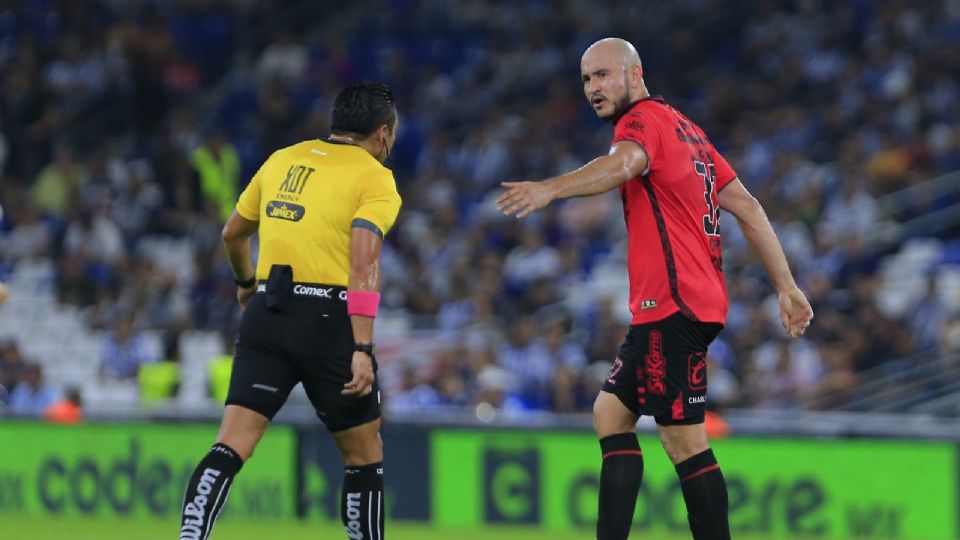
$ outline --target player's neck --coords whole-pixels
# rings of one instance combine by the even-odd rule
[[[641,85],[637,93],[630,102],[634,103],[644,99],[649,98],[651,95],[649,91],[645,85]]]
[[[376,158],[377,154],[370,139],[358,139],[350,135],[336,134],[331,134],[327,137],[329,142],[354,145],[361,148],[368,152],[370,155]]]

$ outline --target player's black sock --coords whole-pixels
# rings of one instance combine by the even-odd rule
[[[642,453],[635,433],[622,433],[602,438],[600,442],[603,459],[601,472],[597,529],[597,540],[623,540],[628,537],[643,473],[643,462]]]
[[[234,477],[242,468],[243,460],[232,448],[218,442],[200,462],[190,478],[185,494],[181,517],[180,540],[207,540],[227,498]]]
[[[383,469],[382,461],[374,464],[359,466],[346,466],[341,501],[341,516],[348,538],[352,540],[382,540],[384,528],[383,495],[384,488]]]
[[[695,540],[730,540],[728,520],[728,497],[726,484],[718,463],[711,449],[707,450],[691,457],[675,466],[681,482],[681,487],[688,513],[688,520]]]

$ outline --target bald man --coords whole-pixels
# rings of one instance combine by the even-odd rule
[[[696,124],[646,89],[640,57],[633,45],[621,39],[607,38],[592,44],[581,57],[581,77],[585,96],[598,117],[614,123],[614,136],[610,152],[571,172],[538,182],[505,182],[497,205],[504,214],[523,217],[557,199],[594,195],[618,188],[622,196],[628,239],[629,302],[633,321],[606,382],[594,405],[594,426],[600,442],[602,460],[597,539],[620,540],[628,537],[643,471],[643,459],[634,429],[641,414],[654,417],[662,443],[679,476],[694,539],[729,539],[727,488],[704,429],[707,348],[725,324],[728,302],[722,264],[719,208],[732,213],[764,266],[779,296],[781,323],[791,337],[801,336],[813,318],[812,308],[794,280],[780,244],[758,201],[746,190],[731,167]]]

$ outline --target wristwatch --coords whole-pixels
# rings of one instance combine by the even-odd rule
[[[354,343],[354,351],[367,353],[372,359],[374,356],[374,343]]]
[[[242,281],[236,278],[235,277],[234,282],[237,286],[245,289],[253,287],[256,283],[256,276],[255,276],[248,279],[249,280]]]

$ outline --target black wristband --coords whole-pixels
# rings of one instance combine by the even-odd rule
[[[374,357],[374,343],[354,343],[354,351],[367,353],[369,356]]]
[[[256,283],[256,277],[254,276],[244,281],[234,278],[234,282],[237,286],[245,289],[253,287]]]

